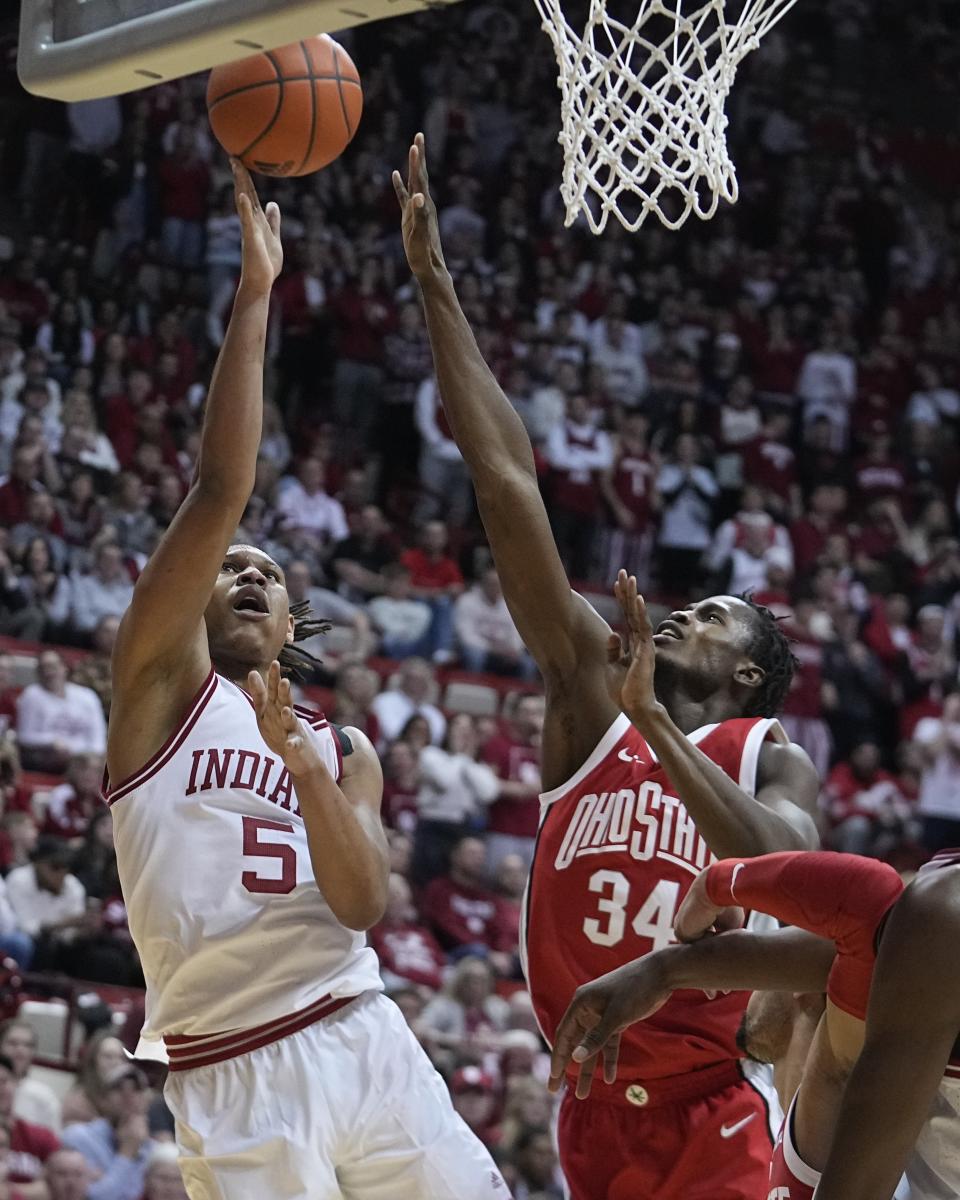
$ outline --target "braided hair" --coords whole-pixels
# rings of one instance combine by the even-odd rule
[[[753,622],[754,630],[747,651],[753,660],[766,674],[761,686],[753,690],[746,710],[743,715],[749,717],[758,716],[771,717],[779,712],[789,690],[798,661],[790,649],[790,642],[780,626],[779,620],[770,609],[755,602],[748,593],[739,597],[752,611],[755,618]]]
[[[321,660],[295,644],[317,635],[326,633],[331,627],[331,622],[316,618],[311,609],[309,601],[303,601],[290,606],[290,614],[294,619],[293,643],[285,643],[278,656],[282,674],[298,680],[305,678],[322,665]]]

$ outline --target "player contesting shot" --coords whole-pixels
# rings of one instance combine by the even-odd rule
[[[616,591],[629,626],[629,649],[591,607],[569,587],[552,537],[526,430],[482,358],[446,268],[428,184],[423,136],[410,149],[407,182],[394,172],[407,259],[419,282],[445,415],[472,475],[478,505],[511,614],[545,681],[547,705],[543,742],[542,818],[528,892],[522,951],[540,1027],[550,1040],[576,988],[596,975],[670,942],[677,906],[709,855],[742,857],[815,846],[816,772],[803,750],[788,742],[774,715],[788,687],[793,666],[788,644],[768,612],[736,596],[714,596],[675,613],[653,632],[634,581],[621,572]],[[570,1086],[562,1099],[559,1127],[561,1163],[574,1200],[745,1200],[764,1196],[772,1137],[763,1100],[741,1073],[735,1039],[746,996],[707,998],[701,993],[681,993],[624,1038],[617,1075],[578,1103]]]
[[[383,779],[375,753],[363,732],[332,727],[318,714],[295,708],[280,665],[296,665],[295,639],[317,625],[291,613],[282,571],[263,551],[230,543],[252,490],[261,434],[263,357],[271,290],[282,264],[278,207],[262,210],[245,168],[232,164],[243,240],[241,280],[208,397],[195,482],[137,583],[114,650],[106,796],[112,808],[118,865],[133,937],[147,981],[146,1048],[162,1039],[171,1068],[164,1094],[174,1115],[182,1174],[192,1200],[502,1200],[508,1192],[488,1153],[455,1113],[446,1090],[394,1004],[382,996],[377,962],[363,935],[385,910],[389,858],[379,815]]]

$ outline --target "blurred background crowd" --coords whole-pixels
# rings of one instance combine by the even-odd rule
[[[458,1109],[501,1159],[518,1200],[559,1196],[542,1044],[519,975],[517,922],[537,824],[542,702],[535,669],[513,626],[477,520],[467,475],[440,408],[418,299],[404,262],[390,178],[417,127],[426,131],[447,259],[484,354],[530,432],[558,546],[574,584],[607,614],[615,569],[627,565],[658,610],[716,591],[750,592],[784,619],[799,665],[782,722],[821,770],[824,843],[886,858],[907,873],[939,846],[960,844],[960,507],[960,144],[956,131],[960,46],[957,9],[939,0],[803,0],[741,70],[729,110],[740,203],[674,234],[650,223],[633,237],[612,224],[601,239],[563,225],[554,62],[531,5],[478,1],[344,35],[365,81],[365,117],[351,150],[331,169],[300,181],[261,181],[261,197],[281,203],[286,257],[270,317],[264,442],[241,537],[264,547],[285,567],[290,594],[333,622],[304,699],[370,734],[383,756],[393,869],[388,915],[372,935],[387,985],[450,1085]],[[241,252],[227,165],[207,127],[200,77],[114,99],[67,105],[26,97],[15,80],[15,18],[3,15],[0,119],[0,948],[24,970],[58,972],[122,990],[142,984],[118,887],[109,818],[98,797],[110,697],[108,656],[138,573],[183,498],[193,470],[207,382],[230,308]],[[16,1024],[0,1038],[0,1160],[9,1139],[0,1199],[176,1200],[165,1116],[144,1078],[121,1064],[109,1027],[94,1035],[66,1102],[31,1077],[32,1029]]]

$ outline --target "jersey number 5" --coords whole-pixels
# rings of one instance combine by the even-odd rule
[[[605,920],[597,916],[584,919],[583,930],[588,939],[595,944],[606,947],[614,946],[624,938],[630,894],[630,882],[623,873],[609,870],[597,870],[590,878],[588,885],[590,891],[599,894],[598,911]],[[680,896],[680,884],[674,880],[660,879],[634,915],[631,926],[634,933],[651,941],[651,950],[663,949],[674,941],[673,927]]]
[[[280,860],[280,875],[276,875],[275,870],[268,876],[262,876],[254,870],[245,870],[240,879],[245,889],[252,893],[289,894],[295,887],[297,880],[297,864],[295,847],[285,842],[261,839],[261,834],[273,831],[292,833],[294,826],[290,823],[244,816],[242,820],[243,828],[243,855],[248,858]]]

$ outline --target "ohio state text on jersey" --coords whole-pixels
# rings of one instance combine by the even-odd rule
[[[577,986],[672,941],[675,915],[694,877],[714,858],[648,744],[626,716],[621,713],[583,765],[566,784],[541,796],[541,822],[525,906],[522,939],[524,966],[540,1027],[550,1040]],[[656,1014],[622,1034],[618,1077],[656,1078],[684,1073],[739,1055],[734,1040],[748,994],[735,992],[709,1001],[701,991],[680,991]],[[757,765],[764,740],[788,741],[777,720],[749,717],[706,726],[688,737],[750,795],[755,794]],[[761,914],[755,914],[750,923],[757,929]]]
[[[147,984],[146,1038],[226,1032],[258,1026],[307,1008],[326,996],[338,998],[381,987],[376,958],[363,935],[344,928],[333,915],[314,879],[305,829],[290,774],[261,736],[251,699],[239,687],[211,671],[182,722],[154,758],[129,779],[104,791],[112,809],[118,866],[133,938],[140,955]],[[322,715],[297,708],[298,715],[316,743],[328,770],[339,781],[342,764],[340,741]]]

